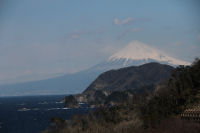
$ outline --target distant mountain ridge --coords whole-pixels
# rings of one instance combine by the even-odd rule
[[[86,70],[77,73],[71,74],[67,74],[62,76],[49,79],[42,80],[36,81],[32,81],[21,83],[12,84],[4,85],[0,85],[0,96],[16,96],[35,95],[50,95],[69,94],[74,94],[82,92],[97,76],[100,72],[101,71],[96,71]]]
[[[73,94],[80,93],[86,89],[95,79],[100,74],[106,71],[114,69],[117,69],[130,66],[137,66],[148,63],[152,62],[156,62],[164,64],[172,65],[173,66],[182,65],[186,65],[190,64],[190,63],[176,59],[167,55],[160,51],[145,44],[138,41],[133,41],[127,46],[111,56],[105,61],[94,66],[86,70],[81,71],[73,74],[69,74],[58,77],[43,80],[35,81],[31,81],[23,83],[12,84],[8,85],[0,85],[0,96],[11,96],[34,95],[41,95],[64,94]]]

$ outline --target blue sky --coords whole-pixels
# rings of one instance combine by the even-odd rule
[[[85,69],[105,60],[114,52],[125,46],[133,40],[137,40],[158,48],[167,53],[182,60],[191,61],[196,57],[200,57],[200,14],[200,2],[196,0],[110,0],[37,0],[1,0],[0,5],[0,84],[6,83],[19,82],[27,80],[37,80],[54,76],[66,73],[70,73]]]

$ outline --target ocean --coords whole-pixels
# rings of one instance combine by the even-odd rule
[[[0,133],[38,133],[45,129],[49,126],[51,118],[56,117],[60,117],[64,119],[69,119],[74,115],[79,114],[83,114],[87,113],[91,110],[94,110],[85,105],[86,104],[81,104],[81,108],[74,109],[66,108],[64,107],[64,103],[61,102],[62,100],[66,95],[58,95],[54,96],[31,96],[9,97],[0,97]]]

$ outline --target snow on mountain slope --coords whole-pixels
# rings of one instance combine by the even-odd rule
[[[159,63],[164,63],[176,66],[179,65],[190,65],[190,63],[185,61],[180,60],[172,57],[157,49],[149,46],[141,42],[137,41],[130,42],[127,46],[111,56],[110,56],[108,61],[111,62],[115,62],[118,60],[124,60],[123,66],[127,66],[128,64],[132,64],[133,60],[138,61],[142,61],[140,64],[142,63],[143,64],[142,62],[147,63],[152,61],[161,62]]]

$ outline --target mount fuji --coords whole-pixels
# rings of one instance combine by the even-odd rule
[[[109,63],[110,65],[112,64],[117,67],[125,67],[133,65],[134,66],[142,65],[143,64],[153,62],[157,62],[162,64],[166,64],[174,66],[183,65],[190,65],[190,63],[185,61],[180,60],[170,56],[163,52],[153,47],[151,47],[141,42],[137,41],[132,41],[134,42],[131,42],[125,47],[119,51],[110,56],[108,60],[106,61],[107,66]]]
[[[124,67],[133,66],[137,66],[148,63],[153,62],[157,62],[163,64],[167,64],[172,66],[185,65],[190,65],[190,63],[185,61],[180,60],[172,57],[157,49],[149,46],[141,42],[137,41],[133,41],[128,44],[128,45],[112,55],[105,61],[94,66],[86,70],[82,71],[72,74],[66,74],[66,75],[54,78],[37,81],[33,81],[29,82],[21,83],[6,85],[1,85],[0,88],[0,96],[11,96],[34,95],[38,95],[61,94],[71,94],[80,93],[86,88],[96,79],[98,75],[104,72],[112,69],[116,69]]]
[[[128,44],[128,45],[112,55],[105,61],[99,64],[98,64],[91,68],[92,69],[96,70],[100,70],[101,72],[106,71],[112,69],[116,69],[124,67],[133,66],[137,66],[152,62],[156,62],[158,63],[170,65],[175,67],[181,65],[190,65],[190,63],[185,61],[180,60],[170,56],[163,52],[157,49],[158,48],[151,47],[141,42],[137,41],[133,41]]]

